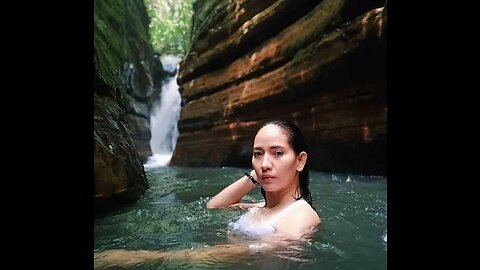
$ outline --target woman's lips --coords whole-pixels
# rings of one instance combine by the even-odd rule
[[[276,178],[272,176],[262,176],[261,178],[264,182],[268,183],[274,180]]]

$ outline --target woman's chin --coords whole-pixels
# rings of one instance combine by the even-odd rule
[[[274,192],[278,189],[276,189],[274,184],[270,183],[264,183],[263,185],[262,183],[262,188],[267,192]]]

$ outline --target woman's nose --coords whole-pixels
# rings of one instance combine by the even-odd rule
[[[261,167],[262,170],[265,170],[271,168],[271,166],[270,157],[266,154],[265,154],[262,160]]]

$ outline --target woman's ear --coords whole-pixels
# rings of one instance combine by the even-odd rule
[[[307,153],[304,151],[302,151],[297,157],[297,171],[300,172],[302,171],[306,163],[307,159]]]

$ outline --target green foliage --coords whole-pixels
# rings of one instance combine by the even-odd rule
[[[154,51],[161,54],[174,54],[184,56],[188,51],[190,47],[191,27],[191,23],[193,12],[192,4],[194,0],[144,0],[149,15],[151,20],[149,27],[151,40]]]
[[[101,79],[105,81],[106,84],[114,88],[118,88],[121,86],[120,75],[120,69],[122,60],[125,56],[125,49],[122,45],[122,38],[121,33],[123,29],[122,21],[124,16],[124,11],[125,9],[123,3],[119,1],[94,1],[94,47],[95,51],[94,56],[95,66]],[[114,29],[120,29],[117,31]]]
[[[147,55],[151,54],[150,41],[148,30],[148,19],[145,13],[146,9],[143,0],[121,0],[94,0],[94,58],[95,68],[99,78],[115,91],[114,96],[122,99],[125,98],[126,86],[126,79],[122,73],[124,63],[132,63],[137,64],[140,59]]]

